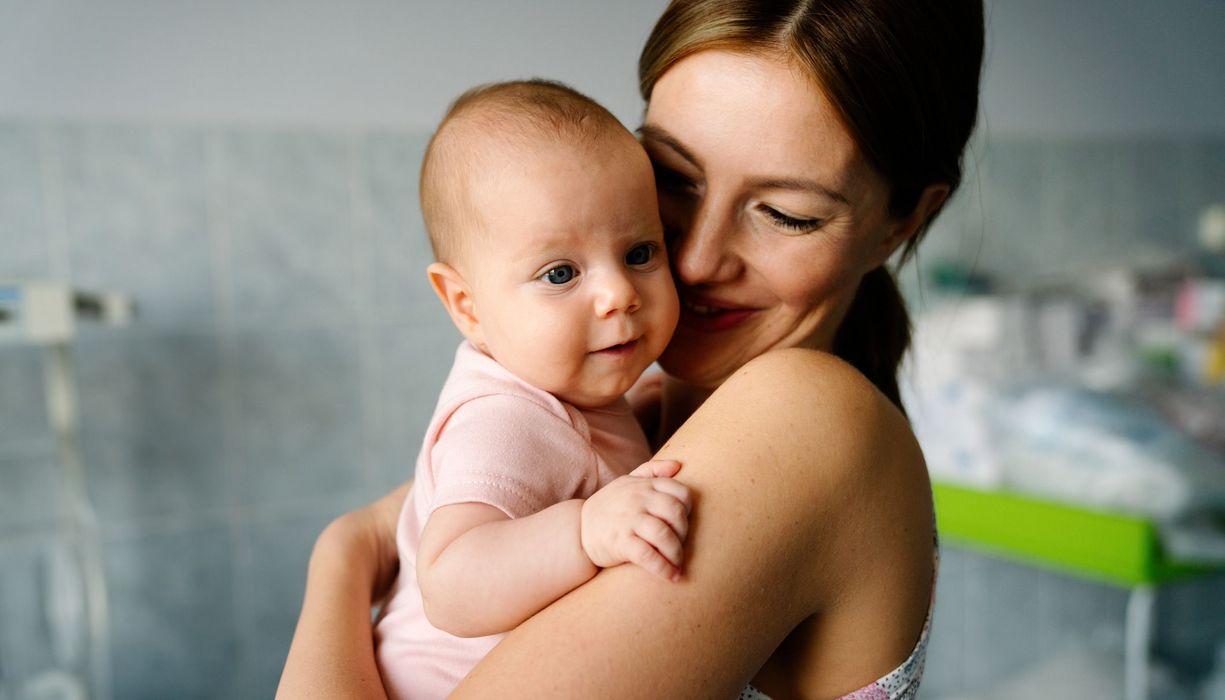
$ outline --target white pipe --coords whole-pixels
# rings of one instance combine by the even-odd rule
[[[111,696],[109,613],[105,572],[98,532],[97,518],[88,499],[85,474],[79,439],[79,414],[74,366],[68,344],[62,342],[49,345],[45,373],[45,382],[48,414],[60,448],[65,478],[64,489],[69,511],[71,531],[81,564],[88,622],[88,660],[91,695],[98,700],[108,700]]]

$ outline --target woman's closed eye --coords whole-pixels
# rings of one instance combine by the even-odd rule
[[[758,205],[759,210],[774,224],[779,227],[790,231],[807,232],[815,230],[822,225],[823,220],[815,218],[803,218],[792,216],[767,205]]]

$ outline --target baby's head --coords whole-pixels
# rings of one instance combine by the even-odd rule
[[[677,323],[678,301],[668,268],[651,164],[637,140],[603,107],[565,86],[545,81],[520,81],[479,87],[464,94],[452,106],[431,141],[421,170],[421,206],[437,262],[429,267],[430,282],[465,338],[525,381],[581,407],[603,406],[622,396],[665,347]]]

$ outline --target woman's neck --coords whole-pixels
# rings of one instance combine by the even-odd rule
[[[672,435],[713,392],[713,389],[696,386],[665,374],[663,380],[660,402],[660,414],[658,438],[659,445],[665,443]]]

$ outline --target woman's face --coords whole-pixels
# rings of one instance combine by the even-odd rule
[[[656,170],[660,208],[681,300],[681,316],[677,331],[659,363],[673,376],[701,386],[714,387],[749,360],[771,349],[800,346],[831,351],[835,333],[865,273],[882,263],[914,228],[887,215],[888,189],[884,180],[870,168],[834,108],[811,79],[783,60],[723,50],[706,50],[684,58],[661,76],[654,88],[640,135]]]

